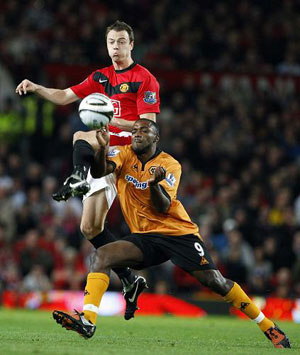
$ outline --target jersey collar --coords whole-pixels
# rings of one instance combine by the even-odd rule
[[[162,152],[161,149],[160,150],[157,146],[155,153],[145,162],[141,162],[142,164],[142,171],[144,170],[145,166],[149,161],[153,159],[157,156]]]
[[[130,66],[124,69],[120,70],[116,70],[114,71],[118,74],[123,73],[130,70],[136,66],[136,64],[134,61]]]

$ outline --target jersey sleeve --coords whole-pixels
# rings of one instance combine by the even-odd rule
[[[155,77],[149,73],[145,78],[137,93],[137,111],[138,115],[146,113],[159,113],[160,111],[159,84]]]
[[[115,172],[117,176],[118,176],[124,164],[124,162],[126,158],[126,150],[125,146],[116,146],[114,147],[109,149],[109,151],[107,154],[107,162],[112,164],[115,168],[114,172]]]
[[[97,84],[93,78],[94,78],[95,71],[89,75],[85,80],[78,84],[70,87],[72,90],[78,97],[83,98],[93,93],[98,92],[99,92],[99,84],[97,87]]]
[[[166,172],[166,178],[158,183],[164,188],[164,189],[170,197],[171,199],[172,200],[176,198],[181,175],[181,166],[177,161],[173,161],[167,165]]]

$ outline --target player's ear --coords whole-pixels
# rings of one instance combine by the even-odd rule
[[[131,50],[133,50],[134,46],[134,41],[131,41],[130,45],[131,43]]]
[[[158,143],[159,141],[159,136],[157,133],[154,139],[154,143]]]

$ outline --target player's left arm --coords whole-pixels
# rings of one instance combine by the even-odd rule
[[[166,213],[171,205],[173,199],[177,199],[176,198],[181,175],[181,166],[178,161],[170,157],[161,162],[161,166],[156,169],[154,176],[149,182],[151,198],[152,203],[159,212]],[[151,181],[155,180],[156,174],[159,174],[155,184],[159,185],[151,192]]]
[[[166,170],[161,166],[160,166],[156,168],[152,178],[148,181],[150,192],[150,197],[152,206],[156,209],[157,212],[162,213],[166,213],[168,210],[170,206],[171,201],[168,195],[165,194],[165,192],[162,187],[159,183],[160,182],[164,179],[165,179],[166,174]]]

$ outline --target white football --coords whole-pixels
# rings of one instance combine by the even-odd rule
[[[94,93],[85,97],[81,102],[79,106],[79,115],[81,120],[85,125],[91,129],[99,129],[103,127],[109,123],[113,117],[114,112],[114,108],[110,98],[102,94],[98,93]]]

